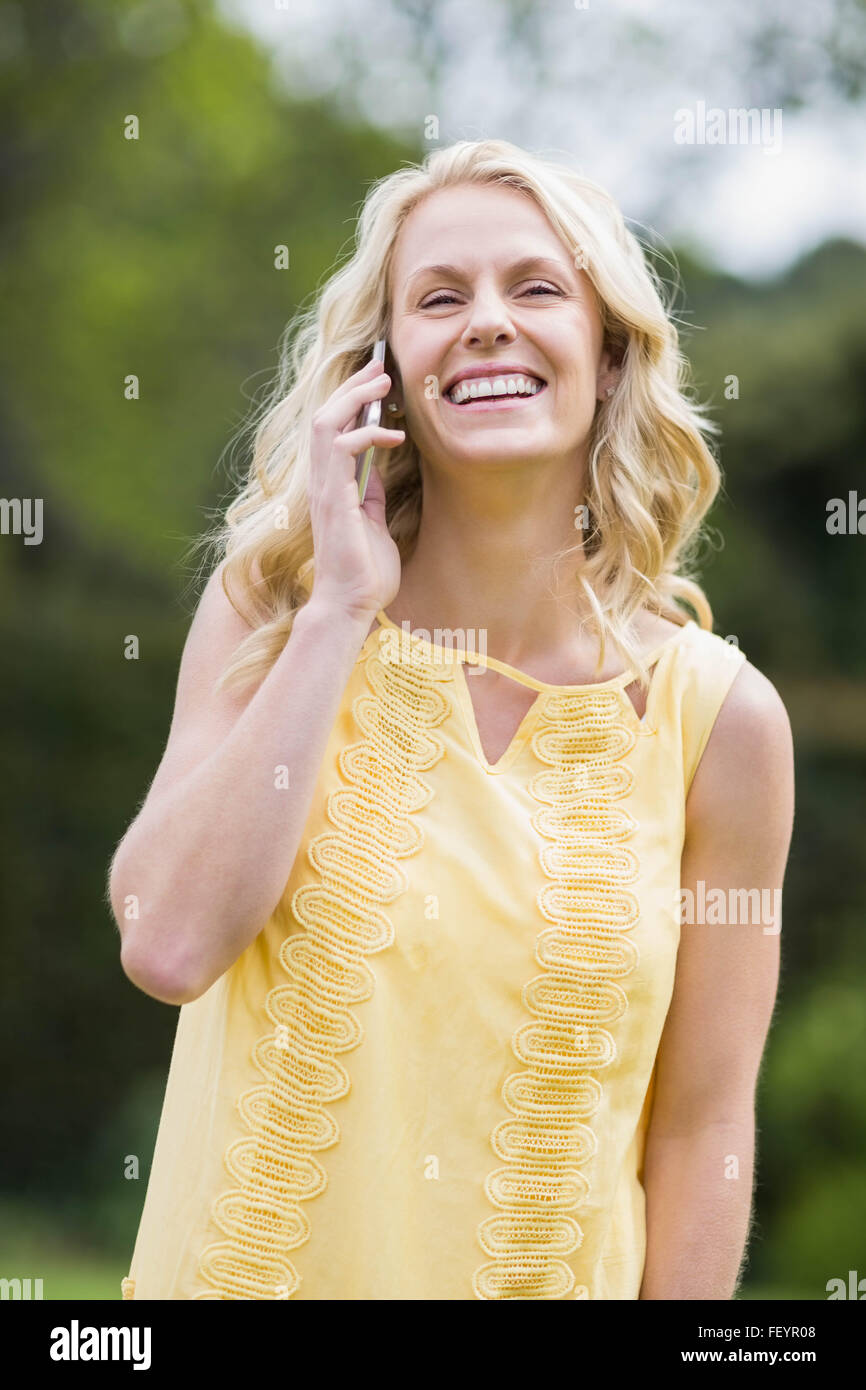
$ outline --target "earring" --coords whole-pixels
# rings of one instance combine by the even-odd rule
[[[398,405],[392,401],[387,404],[387,411],[392,414],[396,415],[400,413],[400,409]]]
[[[614,395],[615,390],[615,386],[609,386],[605,392],[605,397],[609,398]]]

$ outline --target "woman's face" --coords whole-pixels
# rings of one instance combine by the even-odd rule
[[[615,378],[607,351],[602,351],[602,327],[589,278],[573,264],[575,252],[562,243],[536,203],[520,191],[499,187],[466,185],[434,192],[412,211],[398,236],[391,272],[392,327],[389,344],[398,372],[390,391],[405,407],[407,431],[425,459],[432,462],[499,465],[510,460],[564,461],[571,468],[582,456],[598,401]],[[453,403],[448,393],[456,375],[512,379],[519,368],[545,384],[535,395],[482,396],[465,404]]]

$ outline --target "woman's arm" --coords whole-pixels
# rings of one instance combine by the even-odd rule
[[[655,1091],[647,1136],[643,1178],[647,1203],[647,1253],[640,1298],[673,1300],[730,1299],[736,1291],[750,1224],[753,1187],[756,1084],[779,982],[781,892],[794,822],[794,758],[789,718],[774,686],[746,662],[725,699],[692,782],[687,802],[681,885],[698,903],[700,887],[723,890],[728,909],[722,926],[699,921],[682,923],[674,991],[658,1054]],[[758,908],[757,919],[739,908],[740,924],[732,921],[737,905],[751,902]]]
[[[302,837],[326,745],[348,680],[375,616],[400,588],[400,552],[387,527],[384,484],[374,467],[362,507],[355,478],[355,456],[371,445],[392,449],[406,437],[403,431],[372,425],[353,428],[361,407],[387,394],[391,380],[374,360],[340,384],[313,416],[307,486],[316,574],[311,598],[296,616],[288,642],[252,696],[213,689],[232,655],[250,630],[225,597],[219,567],[205,590],[184,649],[170,738],[143,808],[117,849],[109,875],[109,898],[122,936],[121,961],[126,974],[146,992],[167,1003],[184,1004],[200,996],[228,969],[264,927],[284,893]]]
[[[266,923],[285,889],[306,821],[323,754],[347,682],[373,619],[366,613],[353,614],[312,598],[297,616],[287,644],[254,693],[213,692],[213,684],[249,630],[222,591],[219,569],[210,579],[189,632],[181,663],[174,715],[166,748],[143,807],[116,850],[109,877],[110,902],[121,934],[121,962],[128,977],[145,992],[163,1002],[180,1005],[198,997],[227,970]],[[276,777],[278,765],[288,768],[288,788]]]

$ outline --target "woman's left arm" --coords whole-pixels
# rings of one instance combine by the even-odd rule
[[[672,1300],[731,1299],[737,1289],[751,1220],[755,1143],[755,1097],[758,1075],[776,996],[780,961],[781,896],[794,816],[794,754],[789,718],[775,687],[748,662],[738,674],[720,710],[688,793],[681,877],[685,901],[697,905],[693,921],[682,922],[674,990],[657,1057],[656,1083],[646,1142],[643,1179],[646,1196],[647,1251],[640,1298]],[[712,893],[725,905],[715,921]]]

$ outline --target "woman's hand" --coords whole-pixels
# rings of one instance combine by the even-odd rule
[[[365,404],[386,395],[391,381],[378,362],[370,362],[340,385],[313,417],[310,479],[308,491],[314,546],[314,575],[312,601],[322,602],[357,617],[372,616],[389,603],[398,592],[401,570],[399,551],[388,530],[385,518],[385,491],[376,467],[371,467],[365,499],[361,505],[355,475],[355,457],[372,445],[390,448],[402,443],[406,432],[377,425],[355,428],[355,420]]]

